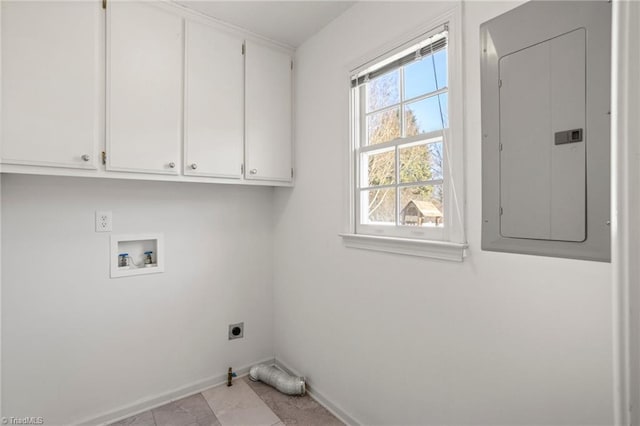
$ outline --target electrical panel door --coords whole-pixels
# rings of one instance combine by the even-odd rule
[[[482,144],[482,250],[601,261],[609,261],[611,256],[610,201],[611,41],[611,3],[606,0],[545,1],[531,0],[481,24],[481,99],[482,131],[478,141]]]
[[[585,30],[581,28],[502,57],[499,62],[500,92],[500,191],[501,202],[500,232],[503,237],[569,241],[584,241],[586,236],[586,161],[585,152],[588,134],[585,127]]]

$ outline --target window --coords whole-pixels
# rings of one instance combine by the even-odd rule
[[[462,212],[462,134],[460,66],[449,19],[438,27],[374,61],[356,69],[351,75],[352,135],[352,160],[353,172],[351,233],[343,236],[347,245],[357,247],[431,256],[435,246],[438,252],[450,249],[452,258],[460,261],[465,246]],[[450,256],[435,255],[441,259]]]

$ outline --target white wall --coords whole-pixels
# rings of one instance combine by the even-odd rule
[[[228,366],[238,367],[272,357],[272,189],[233,186],[6,175],[2,177],[2,328],[3,416],[43,416],[48,424],[64,424],[91,417],[225,373]],[[112,210],[114,233],[164,232],[167,270],[164,274],[109,279],[109,233],[94,233],[94,210]],[[227,341],[228,324],[245,320],[245,339]]]
[[[616,288],[614,303],[616,318],[615,350],[616,372],[615,381],[616,425],[640,424],[640,310],[640,225],[637,220],[640,212],[640,124],[637,120],[640,115],[640,83],[637,77],[640,72],[640,47],[637,42],[640,37],[640,29],[637,24],[640,19],[640,2],[614,1],[613,6],[613,49],[612,128],[612,183],[613,193],[612,201],[614,213],[612,225],[612,262]]]
[[[311,386],[364,424],[413,424],[604,425],[613,422],[612,393],[611,268],[609,264],[481,251],[481,177],[479,24],[515,6],[511,2],[470,2],[464,6],[466,174],[469,257],[461,264],[344,248],[338,233],[345,231],[348,129],[348,67],[371,52],[426,23],[453,4],[359,2],[298,49],[296,70],[297,75],[296,188],[276,190],[275,212],[274,319],[276,358],[309,377]]]
[[[2,213],[2,177],[0,174],[0,418],[3,414],[2,403],[2,394],[3,396],[2,387],[2,325],[2,262],[2,252],[1,248],[2,232],[2,223],[1,219]]]

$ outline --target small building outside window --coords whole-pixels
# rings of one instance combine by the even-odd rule
[[[420,200],[412,200],[401,210],[401,224],[407,226],[439,226],[442,222],[443,217],[441,210],[436,207],[432,202]]]

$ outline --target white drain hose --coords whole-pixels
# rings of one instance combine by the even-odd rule
[[[289,395],[304,395],[306,391],[305,377],[291,376],[275,367],[262,364],[251,367],[248,377],[253,381],[261,381],[275,388],[282,393]]]

